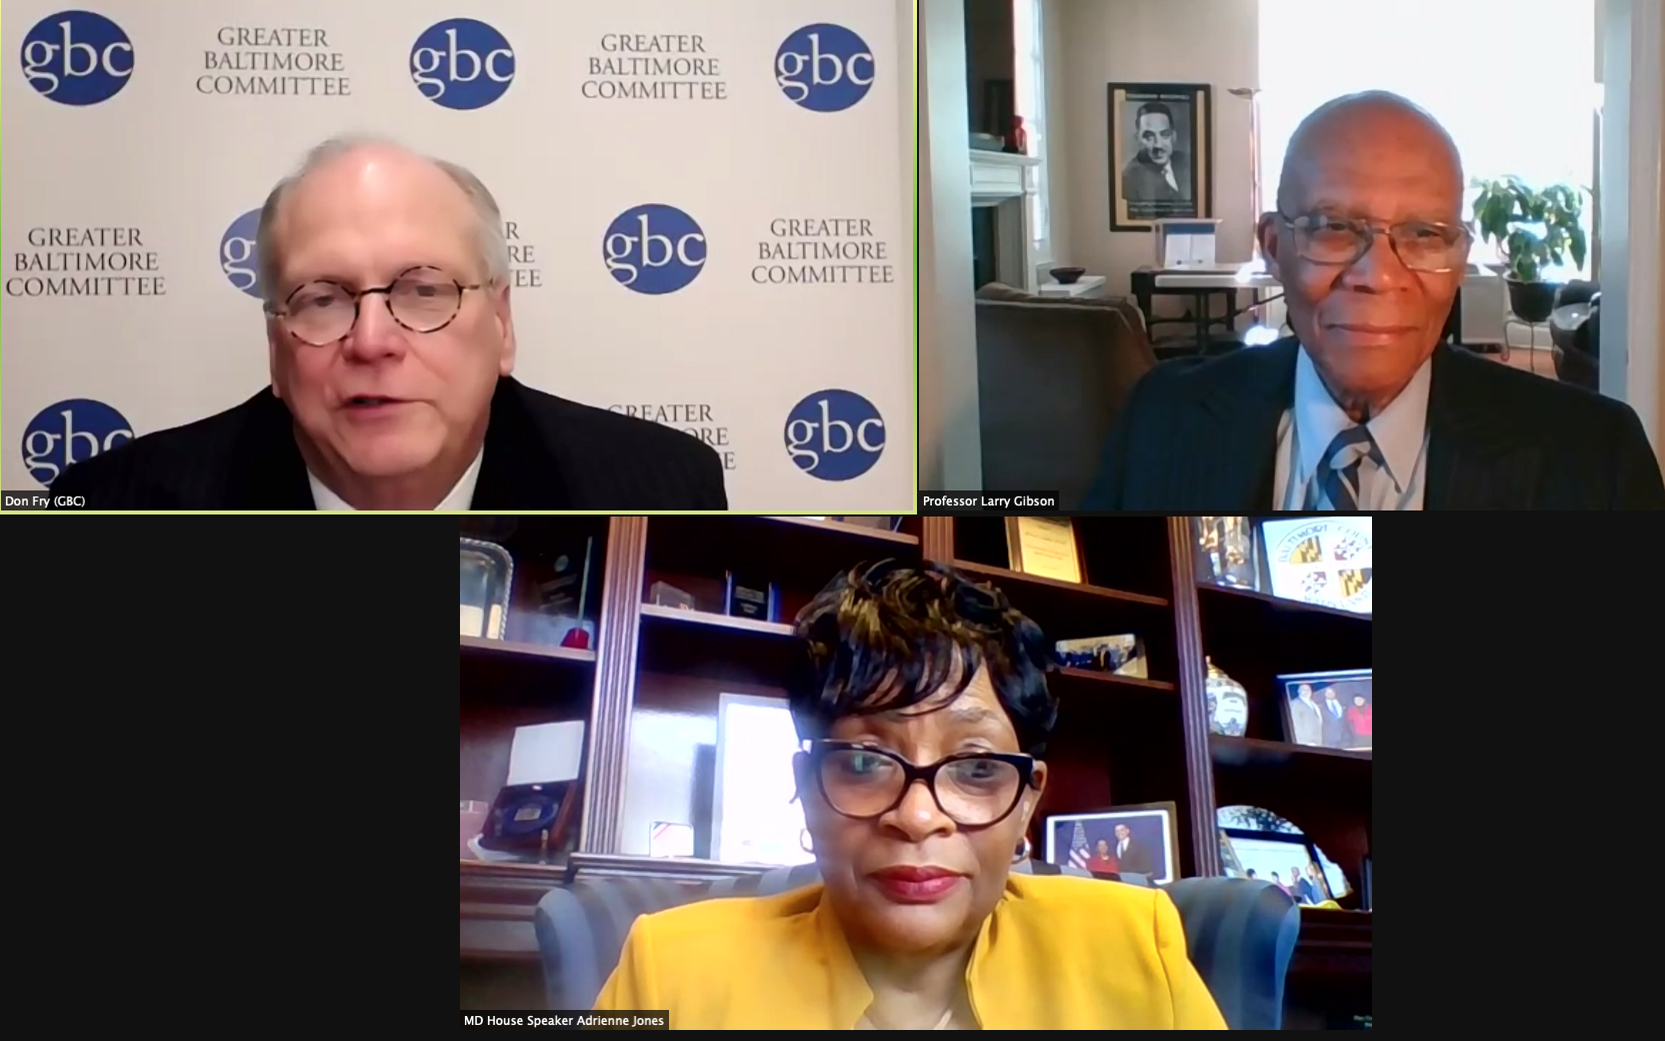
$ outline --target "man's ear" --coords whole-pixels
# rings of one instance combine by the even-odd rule
[[[1266,213],[1261,216],[1256,228],[1256,236],[1269,274],[1281,282],[1282,276],[1279,252],[1281,219],[1276,213]]]
[[[282,338],[285,334],[279,321],[271,315],[266,318],[266,326],[268,341],[269,380],[274,397],[282,400],[282,391],[278,373],[279,363],[279,352],[284,349]]]
[[[515,363],[517,346],[513,323],[510,296],[510,287],[506,284],[491,289],[491,295],[495,318],[499,328],[501,348],[500,355],[500,376],[507,376],[511,374]]]

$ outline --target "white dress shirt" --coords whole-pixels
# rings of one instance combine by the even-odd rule
[[[1422,511],[1429,435],[1426,418],[1431,375],[1431,358],[1425,362],[1402,392],[1384,409],[1366,424],[1386,463],[1385,468],[1361,467],[1359,508],[1364,511]],[[1354,424],[1325,388],[1310,358],[1303,347],[1298,348],[1292,407],[1283,414],[1278,429],[1275,482],[1277,509],[1288,511],[1304,510],[1309,490],[1316,480],[1324,452],[1341,431]]]
[[[434,509],[438,511],[469,511],[478,479],[483,457],[483,448],[449,493]],[[317,510],[351,511],[355,509],[326,487],[320,479],[308,470],[308,479]]]

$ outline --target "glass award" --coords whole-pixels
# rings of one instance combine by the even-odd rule
[[[460,540],[461,572],[460,601],[460,635],[467,637],[503,639],[510,599],[513,564],[509,554],[501,545],[465,538]]]
[[[1195,517],[1193,521],[1196,544],[1198,580],[1209,584],[1249,590],[1257,590],[1256,538],[1249,517]]]

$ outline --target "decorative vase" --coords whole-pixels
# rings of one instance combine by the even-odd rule
[[[1207,670],[1205,686],[1210,732],[1226,736],[1237,737],[1245,736],[1249,717],[1248,697],[1245,688],[1215,666],[1210,659],[1205,659]]]

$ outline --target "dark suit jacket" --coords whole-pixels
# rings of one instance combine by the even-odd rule
[[[1125,850],[1116,854],[1121,872],[1148,876],[1154,874],[1154,864],[1150,851],[1138,840],[1130,837]],[[1115,853],[1116,848],[1113,844],[1111,852]]]
[[[1171,157],[1170,162],[1179,191],[1170,186],[1158,167],[1144,159],[1142,152],[1126,164],[1123,176],[1123,198],[1135,202],[1177,201],[1187,198],[1190,190],[1190,172],[1188,156],[1176,151]]]
[[[1516,369],[1444,344],[1434,354],[1427,413],[1431,436],[1426,463],[1425,510],[1552,510],[1665,509],[1665,481],[1637,416],[1627,404]],[[1253,514],[1274,510],[1277,425],[1292,401],[1297,342],[1289,337],[1267,347],[1247,348],[1213,358],[1181,358],[1159,364],[1135,385],[1108,440],[1099,476],[1082,509],[1197,514]]]
[[[1332,748],[1343,748],[1351,743],[1351,732],[1345,716],[1345,706],[1340,706],[1339,713],[1335,712],[1321,699],[1316,699],[1319,704],[1322,721],[1322,740],[1325,745]]]
[[[471,506],[478,510],[725,510],[727,506],[721,461],[714,450],[693,437],[663,425],[568,401],[527,387],[508,377],[500,379],[492,401],[481,469]],[[188,425],[152,433],[67,468],[50,486],[54,494],[85,496],[88,509],[306,510],[315,508],[303,460],[295,443],[289,409],[267,389],[232,409]]]

